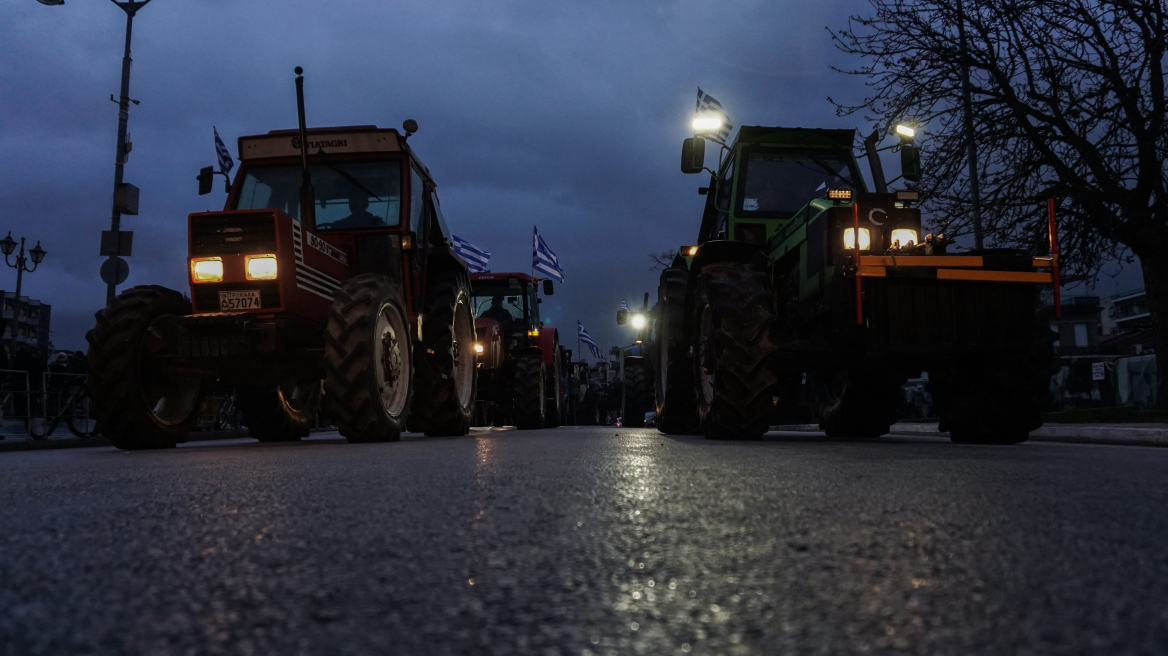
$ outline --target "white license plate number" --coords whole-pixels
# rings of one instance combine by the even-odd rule
[[[234,310],[257,309],[261,308],[260,297],[260,292],[257,290],[242,290],[238,291],[219,291],[219,300],[220,310]]]

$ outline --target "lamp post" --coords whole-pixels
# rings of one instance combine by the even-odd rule
[[[129,185],[123,185],[123,169],[128,151],[126,142],[128,121],[128,112],[130,103],[139,104],[129,97],[129,87],[131,59],[131,40],[133,19],[137,11],[152,0],[110,0],[127,14],[124,53],[122,62],[120,96],[118,100],[119,114],[115,168],[114,193],[108,254],[111,275],[107,281],[107,305],[116,297],[118,262],[122,240],[120,236],[120,220],[123,213],[132,215],[137,214],[137,189]],[[64,0],[37,0],[42,4],[52,6],[64,5]]]
[[[14,251],[17,245],[10,232],[0,243],[0,249],[5,257],[5,262],[9,267],[17,269],[17,279],[15,295],[15,305],[13,311],[13,342],[14,348],[19,327],[19,313],[21,301],[22,281],[24,272],[33,272],[42,261],[47,253],[38,242],[28,253],[27,258],[25,252],[25,237],[20,238],[20,248],[15,265],[9,261],[9,257]],[[28,267],[27,262],[31,258],[33,267]]]

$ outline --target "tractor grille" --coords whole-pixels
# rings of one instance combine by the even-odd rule
[[[276,240],[275,217],[270,213],[248,214],[209,214],[192,216],[190,227],[190,254],[195,257],[213,255],[271,253],[276,253]]]
[[[219,292],[237,290],[259,290],[262,309],[275,309],[280,307],[281,303],[278,281],[249,281],[233,283],[203,283],[192,285],[192,299],[195,312],[220,312]]]
[[[1037,299],[1037,286],[1028,284],[904,279],[876,281],[865,284],[865,308],[869,315],[870,336],[873,346],[884,346],[901,350],[949,348],[1026,348],[1031,343]]]

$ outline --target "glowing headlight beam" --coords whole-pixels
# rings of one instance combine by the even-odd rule
[[[273,254],[266,254],[260,255],[247,256],[245,264],[246,278],[249,280],[272,280],[277,278],[278,270],[277,257]]]
[[[694,119],[692,123],[693,130],[696,132],[712,132],[718,130],[722,127],[723,123],[722,118],[711,116],[701,116]]]
[[[870,230],[862,227],[859,231],[860,250],[870,250],[871,244]],[[843,239],[844,247],[850,250],[855,248],[855,239],[854,228],[846,228],[843,232]]]
[[[890,238],[893,244],[898,244],[902,247],[912,243],[914,244],[919,243],[918,233],[916,230],[908,229],[894,229],[891,233]]]
[[[219,282],[223,280],[223,275],[224,271],[222,259],[220,257],[196,259],[191,261],[192,280],[195,282]]]
[[[910,139],[914,138],[916,130],[909,126],[902,124],[898,124],[895,128],[896,133],[901,136]]]
[[[646,326],[647,322],[646,318],[643,314],[634,314],[631,318],[631,324],[634,329],[638,330],[642,329]]]

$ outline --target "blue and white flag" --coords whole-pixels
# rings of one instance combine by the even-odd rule
[[[621,303],[621,308],[619,309],[627,311],[629,310],[629,308],[624,300],[622,300]]]
[[[554,252],[550,249],[545,241],[539,236],[537,228],[533,228],[534,242],[533,265],[533,270],[542,274],[561,283],[564,281],[563,270],[558,263],[558,259]]]
[[[719,101],[702,91],[699,86],[697,93],[697,103],[696,112],[698,116],[716,116],[722,120],[722,125],[716,135],[720,141],[726,141],[730,134],[733,127],[727,113],[723,108]]]
[[[213,126],[215,145],[220,171],[225,174],[229,174],[234,164],[229,151],[220,137],[217,132],[217,128]]]
[[[488,264],[491,256],[489,252],[484,251],[457,236],[452,234],[454,251],[467,262],[469,273],[484,273],[489,272]]]
[[[598,359],[602,359],[602,354],[600,349],[579,321],[578,322],[578,339],[588,347],[593,356]]]

